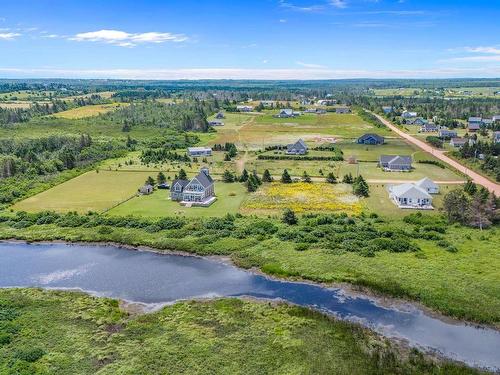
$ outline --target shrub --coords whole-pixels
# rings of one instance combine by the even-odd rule
[[[45,351],[43,349],[34,347],[36,348],[23,348],[18,350],[14,355],[15,358],[18,359],[28,362],[35,362],[39,359],[45,355]]]

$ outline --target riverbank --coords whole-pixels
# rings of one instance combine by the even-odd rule
[[[161,252],[169,251],[205,256],[217,256],[229,258],[238,266],[249,269],[255,268],[273,276],[284,278],[295,278],[327,284],[349,284],[366,291],[373,291],[377,296],[386,295],[419,303],[433,310],[453,318],[500,327],[500,285],[497,271],[500,267],[500,254],[496,249],[500,235],[498,228],[482,231],[452,226],[447,229],[446,239],[456,250],[451,252],[437,246],[434,241],[419,239],[413,240],[420,246],[420,251],[400,253],[382,251],[368,257],[356,253],[319,248],[313,246],[305,250],[297,248],[295,243],[280,240],[274,235],[249,235],[242,238],[224,235],[219,236],[208,234],[199,236],[189,227],[202,225],[198,222],[188,223],[185,228],[151,232],[147,229],[104,226],[92,227],[65,227],[54,224],[32,225],[19,229],[5,222],[0,224],[0,239],[16,239],[30,241],[109,242],[124,246],[153,248]],[[239,218],[234,221],[234,233],[243,228],[252,227],[257,221],[253,218]],[[374,225],[410,229],[411,225],[397,221]],[[276,220],[269,219],[270,224],[276,226],[278,234],[289,229]]]
[[[32,289],[0,289],[2,320],[0,327],[0,372],[18,371],[22,370],[34,374],[44,373],[73,374],[155,373],[166,370],[171,373],[202,374],[312,373],[361,374],[395,373],[404,374],[476,374],[480,372],[457,364],[424,358],[422,354],[414,350],[409,351],[355,324],[334,320],[308,309],[277,303],[267,303],[236,299],[222,299],[200,302],[180,302],[153,313],[144,315],[132,315],[120,310],[118,300],[92,297],[81,293]]]

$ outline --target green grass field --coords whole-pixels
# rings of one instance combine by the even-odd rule
[[[265,111],[259,114],[228,114],[224,121],[227,125],[217,128],[217,135],[211,143],[217,143],[234,142],[242,149],[256,150],[261,149],[267,145],[292,143],[301,138],[309,142],[319,144],[324,143],[326,138],[354,138],[368,132],[376,132],[382,135],[392,134],[388,129],[379,129],[367,123],[355,114],[341,114],[329,113],[322,115],[306,114],[293,118],[276,118],[272,116],[278,111]]]
[[[378,161],[380,156],[385,154],[406,155],[414,155],[419,149],[414,146],[407,143],[403,140],[398,138],[386,138],[385,144],[381,145],[364,145],[355,143],[355,140],[344,140],[338,143],[338,147],[343,151],[344,158],[348,158],[350,156],[355,156],[357,160],[364,161]]]
[[[0,328],[0,336],[4,340],[0,350],[0,374],[103,374],[187,374],[198,375],[219,374],[224,375],[249,374],[345,374],[356,375],[386,373],[417,374],[472,374],[476,371],[448,363],[435,364],[425,361],[419,353],[404,354],[397,346],[352,323],[334,320],[303,308],[293,306],[228,299],[198,302],[179,302],[153,313],[140,315],[129,315],[120,309],[118,301],[92,297],[81,293],[64,291],[46,291],[34,289],[2,289],[0,295],[4,319]]]
[[[96,211],[100,212],[113,206],[134,195],[139,187],[143,185],[149,174],[146,172],[124,172],[106,171],[102,170],[98,173],[95,171],[90,171],[70,180],[20,202],[14,205],[12,209],[32,212],[46,210],[53,210],[57,212],[63,212],[76,211],[81,213],[85,213],[89,211]]]
[[[196,217],[224,216],[228,213],[235,214],[239,212],[240,206],[246,195],[246,188],[243,184],[237,183],[231,183],[215,182],[215,190],[217,199],[210,207],[185,207],[176,202],[169,199],[170,190],[156,190],[153,194],[145,196],[138,196],[119,205],[107,212],[108,215],[123,216],[131,215],[145,217],[154,217],[173,216]]]

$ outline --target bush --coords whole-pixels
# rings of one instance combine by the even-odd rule
[[[39,359],[45,355],[45,351],[43,349],[34,347],[36,348],[28,348],[20,349],[14,354],[14,358],[28,362],[35,362]]]
[[[100,228],[99,226],[98,233],[100,234],[107,235],[105,234],[110,234],[114,231],[113,230],[111,227],[107,226],[101,226]]]

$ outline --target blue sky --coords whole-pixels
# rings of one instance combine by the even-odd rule
[[[230,0],[105,0],[20,0],[12,1],[0,0],[0,77],[136,78],[147,79],[207,78],[314,79],[341,78],[364,78],[500,77],[500,1],[396,0],[261,0],[253,2]]]

